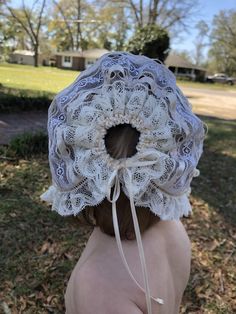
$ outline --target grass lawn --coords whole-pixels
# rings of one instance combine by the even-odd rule
[[[0,313],[24,313],[29,314],[64,313],[63,298],[65,287],[71,271],[79,257],[91,231],[89,227],[81,226],[75,218],[64,218],[53,212],[44,204],[40,203],[39,196],[49,184],[50,180],[47,156],[36,159],[8,161],[0,161],[0,240],[0,269],[4,269],[0,276]],[[180,313],[211,314],[229,314],[236,313],[236,215],[236,121],[229,121],[203,118],[209,124],[209,131],[205,145],[205,151],[199,166],[202,175],[194,180],[191,199],[193,210],[193,216],[183,220],[192,243],[192,268],[189,283],[185,292]]]
[[[36,68],[31,66],[12,64],[0,64],[0,112],[7,112],[29,110],[46,110],[53,99],[54,95],[72,83],[79,74],[78,71],[63,70],[51,67],[40,67]]]
[[[0,83],[6,87],[23,90],[28,90],[35,91],[43,93],[51,93],[55,94],[57,93],[72,83],[79,74],[79,71],[64,70],[52,67],[45,67],[41,66],[37,68],[30,66],[24,65],[10,64],[4,63],[6,64],[0,64]]]
[[[55,94],[62,90],[73,82],[80,73],[77,71],[66,70],[50,67],[45,67],[41,66],[37,68],[32,66],[2,63],[0,63],[0,83],[4,86],[9,88],[14,89],[33,91],[39,93],[46,93]],[[183,86],[194,87],[199,88],[236,90],[236,86],[230,86],[222,84],[217,84],[203,83],[193,82],[178,80],[178,85]]]

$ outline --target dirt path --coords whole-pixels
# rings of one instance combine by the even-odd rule
[[[223,119],[228,119],[232,120],[236,119],[236,91],[225,91],[191,88],[185,87],[181,87],[182,91],[186,95],[193,106],[193,111],[198,114],[203,115],[215,117]],[[8,144],[10,139],[24,132],[28,132],[42,130],[46,130],[47,120],[47,112],[23,112],[21,113],[16,113],[8,114],[0,113],[0,144]]]
[[[22,133],[26,132],[45,131],[47,127],[47,112],[33,112],[29,112],[11,113],[0,113],[0,145],[5,145],[9,143],[10,139]]]
[[[198,114],[203,115],[215,117],[223,119],[232,120],[236,120],[236,91],[205,89],[189,88],[185,87],[181,87],[183,92],[188,98],[193,107],[193,111]]]

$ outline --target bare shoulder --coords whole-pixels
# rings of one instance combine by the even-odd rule
[[[184,226],[180,220],[172,221],[166,222],[166,224],[164,227],[166,254],[167,254],[170,267],[174,280],[176,284],[176,289],[180,288],[184,289],[189,279],[191,264],[191,243],[187,233]]]
[[[177,243],[180,250],[186,252],[186,254],[190,254],[189,258],[191,258],[191,243],[189,237],[185,228],[183,224],[180,220],[176,220],[175,223],[175,227],[173,233],[173,238],[175,239],[174,243]]]
[[[173,220],[169,221],[161,221],[155,226],[156,230],[155,232],[156,232],[162,235],[162,237],[164,240],[167,247],[177,246],[180,249],[190,250],[191,252],[191,243],[185,228],[183,224],[180,220]]]
[[[86,262],[83,266],[78,269],[75,268],[71,276],[66,293],[66,314],[89,314],[93,313],[100,314],[121,314],[125,313],[136,314],[143,314],[139,307],[133,302],[127,298],[126,299],[122,293],[115,289],[114,281],[111,277],[111,280],[104,279],[102,268],[100,272],[94,263]]]
[[[109,238],[97,232],[87,245],[87,252],[83,259],[84,263],[78,262],[70,278],[66,293],[66,314],[89,314],[93,313],[100,314],[121,314],[125,313],[136,314],[142,314],[145,308],[145,297],[142,292],[137,288],[129,277],[126,270],[123,266],[120,258],[115,239]],[[175,298],[179,304],[188,280],[190,271],[191,245],[187,234],[183,225],[180,221],[160,221],[143,235],[143,242],[147,263],[153,274],[151,283],[154,295],[159,294],[162,290],[163,299]],[[136,241],[127,243],[123,243],[125,252],[129,265],[134,272],[135,278],[141,282],[142,278],[139,269],[140,266],[138,256]],[[157,282],[155,278],[159,278],[166,273],[164,281]],[[169,308],[175,306],[172,304],[168,304]],[[173,293],[170,297],[171,288]]]

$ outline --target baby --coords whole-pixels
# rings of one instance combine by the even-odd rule
[[[67,287],[65,299],[67,314],[136,314],[140,313],[177,314],[189,278],[191,257],[191,243],[179,218],[189,215],[191,208],[188,198],[192,178],[200,173],[196,167],[202,152],[204,133],[203,123],[194,115],[188,102],[176,85],[175,77],[163,64],[143,56],[137,56],[127,53],[117,52],[105,55],[79,76],[75,82],[56,97],[50,107],[48,124],[49,138],[49,158],[52,175],[52,186],[42,195],[42,199],[52,204],[52,209],[63,215],[76,215],[82,212],[86,220],[94,224],[94,229],[83,253],[73,271]]]

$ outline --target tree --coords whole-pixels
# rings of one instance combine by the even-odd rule
[[[86,2],[82,0],[78,1],[79,0],[53,0],[54,6],[49,27],[49,31],[53,42],[56,47],[62,50],[74,50],[101,47],[122,50],[126,39],[127,31],[129,27],[125,10],[118,2],[114,1],[109,2],[104,0]],[[80,5],[80,13],[78,16],[78,5]],[[78,31],[78,25],[80,25],[79,32]]]
[[[192,64],[193,62],[190,52],[186,50],[179,51],[177,50],[171,50],[171,55],[174,56],[179,57],[183,60],[187,62]]]
[[[163,29],[156,25],[146,25],[145,27],[139,28],[134,35],[130,40],[127,47],[127,50],[134,54],[142,54],[150,58],[155,58],[164,61],[168,54],[169,48],[169,36],[167,31]]]
[[[30,49],[30,45],[28,36],[27,36],[19,23],[16,22],[8,13],[5,6],[4,6],[3,2],[0,2],[0,46],[1,50],[0,53],[2,57],[2,58],[7,57],[10,51],[17,49]]]
[[[140,0],[123,0],[121,2],[126,4],[128,9],[132,12],[135,21],[136,27],[141,28],[148,24],[148,25],[152,25],[157,24],[162,28],[169,31],[175,29],[183,28],[186,29],[191,18],[196,14],[198,7],[198,0],[187,0],[183,1],[175,0],[150,0],[146,1]]]
[[[215,70],[220,72],[224,72],[230,75],[236,74],[236,10],[222,10],[219,14],[214,16],[213,22],[213,26],[212,31],[210,35],[211,42],[210,43],[211,47],[209,53],[211,60],[211,68],[213,64]]]
[[[123,50],[127,36],[127,32],[131,29],[124,6],[121,6],[120,3],[111,1],[100,0],[95,2],[97,4],[93,5],[95,12],[94,19],[98,22],[93,24],[93,28],[88,29],[87,38],[95,39],[99,47],[103,47],[107,46],[106,42],[110,42],[110,48],[116,50]]]
[[[38,64],[39,45],[40,37],[40,32],[42,24],[43,14],[44,9],[46,4],[46,0],[41,0],[43,1],[38,0],[34,1],[34,2],[31,8],[26,6],[24,0],[22,0],[20,9],[12,8],[6,1],[5,4],[9,14],[9,19],[13,19],[16,23],[20,25],[22,29],[29,37],[32,47],[34,51],[34,64],[37,68]]]
[[[5,48],[8,48],[8,50],[22,49],[23,50],[31,49],[31,44],[28,36],[22,28],[20,24],[15,21],[11,16],[6,17],[2,16],[0,20],[0,39],[2,43]]]
[[[195,50],[193,55],[194,61],[197,66],[199,66],[203,65],[204,61],[204,50],[207,45],[208,47],[208,36],[209,28],[206,22],[202,20],[196,24],[196,28],[198,29],[198,33],[196,37],[195,44]]]
[[[66,28],[66,34],[65,38],[67,42],[66,46],[73,50],[78,50],[81,45],[82,47],[82,41],[83,41],[81,29],[81,10],[85,9],[82,6],[81,0],[65,1],[61,0],[59,1],[53,0],[53,4],[55,5],[54,18],[56,26],[58,26],[58,22],[59,22],[60,25],[58,30],[57,35],[60,34],[59,36],[61,37],[61,32],[63,32],[65,27],[61,28],[61,22],[64,22],[64,24]],[[58,16],[58,13],[60,17],[61,15],[62,21],[58,21],[56,17]]]

